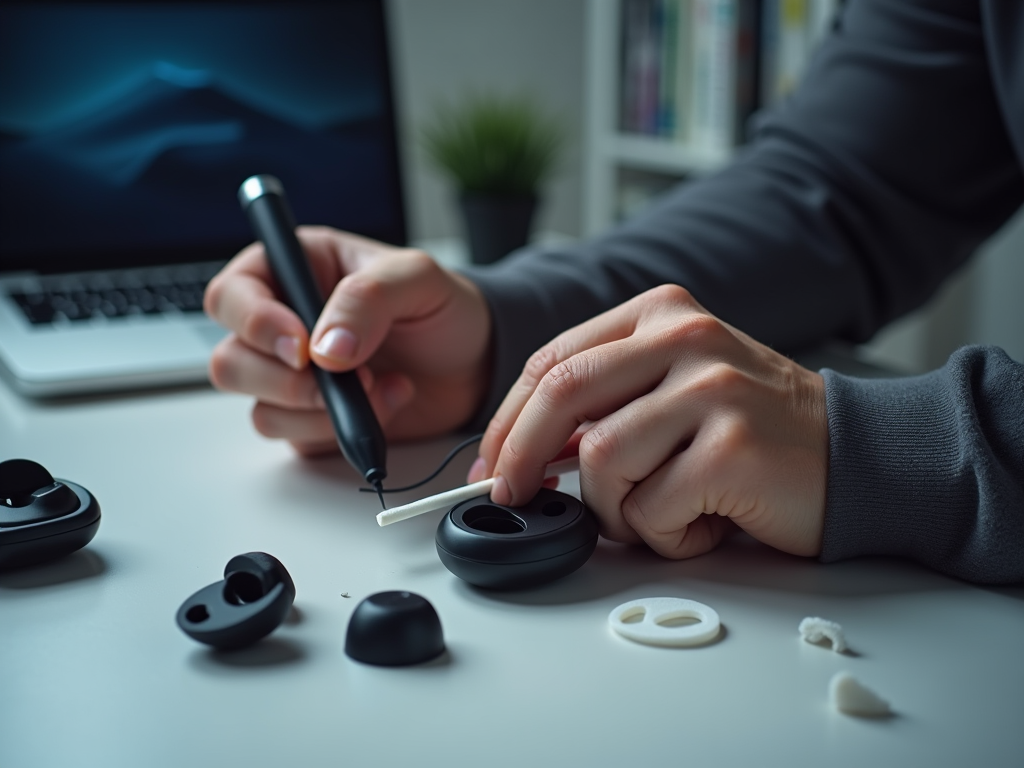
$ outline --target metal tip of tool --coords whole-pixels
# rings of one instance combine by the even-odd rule
[[[382,510],[387,510],[383,495],[383,489],[381,481],[377,480],[378,481],[374,481],[373,486],[377,493],[381,504]]]

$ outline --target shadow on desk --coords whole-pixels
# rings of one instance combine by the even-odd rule
[[[981,586],[985,590],[1002,596],[1007,597],[1021,601],[1024,601],[1024,585],[1015,585],[1011,586]]]
[[[108,570],[107,562],[100,554],[90,549],[84,549],[75,552],[61,559],[31,567],[8,571],[0,572],[0,589],[23,590],[39,589],[101,576]]]
[[[197,648],[190,654],[189,663],[193,668],[206,673],[222,674],[234,670],[251,670],[255,668],[272,668],[290,666],[302,663],[308,658],[308,653],[300,643],[287,637],[272,636],[263,639],[250,647],[229,651],[221,651],[208,648]]]
[[[617,544],[601,540],[593,556],[579,571],[542,588],[519,592],[502,592],[479,589],[463,583],[459,586],[470,599],[505,602],[523,605],[565,605],[599,600],[635,589],[645,584],[677,584],[682,587],[698,582],[728,585],[771,592],[814,597],[857,597],[975,589],[973,585],[945,576],[909,561],[893,558],[870,557],[830,564],[786,554],[762,544],[745,534],[736,534],[716,551],[688,560],[670,561],[644,547]]]

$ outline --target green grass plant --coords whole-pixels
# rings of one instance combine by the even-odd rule
[[[436,167],[452,179],[461,192],[513,196],[536,195],[541,184],[553,168],[563,139],[558,124],[526,96],[475,95],[456,105],[445,105],[438,108],[435,118],[422,132],[423,145],[429,158]]]

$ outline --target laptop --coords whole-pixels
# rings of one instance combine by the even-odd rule
[[[19,393],[43,397],[205,381],[210,351],[225,333],[201,313],[205,283],[253,236],[236,199],[241,181],[256,173],[272,174],[282,180],[298,222],[329,225],[400,245],[406,238],[383,0],[315,2],[35,2],[0,4],[0,372]]]

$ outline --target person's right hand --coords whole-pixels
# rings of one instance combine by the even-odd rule
[[[256,429],[264,436],[287,439],[304,456],[337,449],[336,440],[308,362],[332,371],[357,370],[388,440],[410,439],[440,434],[458,428],[476,412],[486,390],[491,318],[484,296],[469,279],[443,269],[422,251],[399,248],[324,227],[300,227],[298,234],[323,293],[330,296],[311,335],[300,320],[281,300],[260,242],[244,248],[208,285],[204,300],[205,311],[232,332],[213,352],[209,378],[218,389],[252,394],[257,400],[252,416]]]

